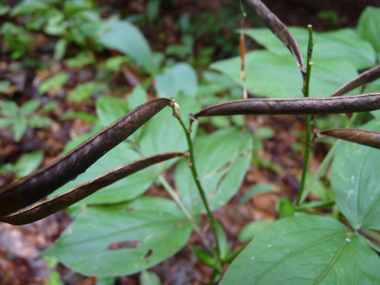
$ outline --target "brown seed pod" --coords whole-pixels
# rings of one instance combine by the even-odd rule
[[[87,182],[73,188],[61,194],[42,202],[4,217],[0,217],[0,221],[16,225],[20,225],[34,222],[66,208],[92,194],[98,190],[107,186],[127,176],[152,165],[166,160],[181,156],[186,156],[186,153],[174,152],[169,153],[165,153],[148,157],[123,165]]]
[[[316,137],[322,137],[327,136],[336,138],[356,143],[368,146],[375,148],[380,149],[380,132],[373,131],[360,129],[354,129],[345,128],[341,129],[331,129],[323,131],[315,130]]]
[[[246,115],[250,114],[257,115],[270,115],[293,114],[297,115],[314,114],[350,113],[357,112],[365,112],[380,109],[380,93],[372,93],[360,95],[339,97],[315,98],[312,97],[304,98],[268,99],[269,98],[253,98],[242,100],[236,100],[218,104],[205,108],[194,115],[190,114],[189,119],[197,119],[198,117],[213,116],[240,115]]]
[[[298,66],[303,74],[306,74],[306,70],[301,52],[299,47],[294,37],[289,30],[286,25],[279,20],[276,15],[271,12],[260,0],[246,0],[253,9],[259,18],[265,25],[269,27],[272,32],[278,37],[289,50],[292,54],[296,60]]]
[[[81,174],[107,152],[131,135],[141,126],[166,106],[174,104],[173,99],[160,98],[145,103],[137,107],[72,150],[51,164],[21,179],[6,185],[0,187],[0,216],[7,215],[34,203]]]
[[[371,82],[379,78],[380,78],[380,65],[377,66],[366,71],[362,73],[339,88],[330,95],[330,97],[338,96],[343,95],[347,93],[356,88]]]

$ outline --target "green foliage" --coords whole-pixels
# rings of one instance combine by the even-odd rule
[[[316,216],[304,216],[282,219],[265,228],[245,249],[235,260],[229,268],[221,283],[222,284],[276,284],[280,283],[285,284],[330,284],[339,280],[346,284],[375,284],[380,282],[380,275],[378,269],[380,265],[380,261],[376,253],[369,248],[361,236],[351,231],[339,222],[331,218]]]
[[[331,177],[332,187],[336,203],[341,211],[349,221],[352,227],[356,230],[364,228],[376,229],[380,229],[379,219],[380,209],[380,189],[379,176],[373,174],[380,166],[378,158],[380,150],[347,142],[343,142],[336,153],[332,167]],[[380,120],[376,119],[365,125],[359,128],[380,131]]]
[[[44,94],[45,93],[51,89],[61,89],[64,84],[66,83],[69,78],[69,74],[68,73],[60,72],[42,82],[39,87],[39,92],[40,94]]]
[[[80,118],[95,126],[90,134],[78,137],[67,145],[66,152],[147,100],[147,91],[163,97],[174,97],[180,106],[182,118],[206,106],[242,97],[242,87],[246,87],[251,94],[276,98],[301,97],[302,78],[292,55],[268,29],[250,29],[243,32],[267,49],[248,52],[245,59],[246,82],[240,78],[240,56],[212,63],[200,80],[194,67],[209,63],[217,43],[223,44],[222,53],[235,53],[237,44],[220,35],[220,19],[235,30],[237,21],[225,9],[215,16],[204,14],[193,16],[204,21],[196,21],[188,14],[182,15],[177,23],[183,34],[181,45],[168,45],[164,53],[154,53],[143,35],[131,22],[143,22],[151,26],[160,20],[158,15],[162,0],[147,1],[146,13],[137,17],[103,19],[92,1],[25,0],[12,9],[7,6],[0,6],[0,15],[25,17],[25,28],[9,22],[3,25],[0,32],[8,44],[12,60],[28,55],[31,42],[28,31],[41,31],[56,38],[54,60],[65,58],[68,43],[81,48],[76,56],[64,60],[67,68],[81,69],[90,65],[96,72],[93,80],[79,84],[67,94],[69,100],[80,102],[95,96],[97,117],[83,112],[64,113],[60,120]],[[267,220],[251,222],[240,232],[239,241],[251,241],[246,248],[232,252],[225,231],[218,222],[214,225],[219,247],[216,255],[213,246],[204,250],[193,246],[189,246],[200,261],[215,269],[215,280],[220,277],[221,266],[231,262],[240,253],[228,270],[221,284],[296,284],[331,284],[338,279],[345,283],[380,283],[379,260],[376,254],[368,245],[378,249],[361,235],[358,230],[380,230],[378,219],[379,211],[380,182],[377,174],[379,150],[346,142],[341,144],[335,156],[331,171],[331,185],[318,179],[304,196],[311,193],[320,200],[294,206],[290,200],[280,197],[277,204],[280,220],[273,223]],[[116,276],[140,273],[140,284],[160,284],[159,278],[147,269],[178,252],[187,242],[205,209],[186,160],[173,159],[137,173],[110,185],[72,206],[69,211],[77,216],[54,246],[44,252],[44,256],[51,256],[82,274],[99,276],[103,282],[113,282]],[[258,128],[253,135],[242,131],[245,122],[239,115],[201,120],[220,130],[210,134],[198,129],[198,122],[193,123],[194,154],[200,182],[204,188],[208,205],[212,211],[219,209],[237,193],[251,162],[260,167],[280,169],[279,165],[259,158],[255,153],[264,149],[263,140],[273,138],[275,134],[271,127]],[[380,55],[379,8],[368,7],[362,15],[356,30],[346,29],[314,35],[313,71],[311,81],[311,97],[326,97],[361,71],[374,66]],[[126,140],[107,153],[76,179],[57,190],[54,196],[119,166],[146,156],[172,151],[187,151],[189,147],[180,125],[174,121],[171,108],[166,108]],[[20,140],[28,127],[44,127],[51,121],[35,112],[41,107],[41,100],[33,100],[19,107],[13,101],[4,101],[1,105],[0,128],[11,127],[16,141]],[[99,96],[112,91],[105,82],[122,71],[123,65],[129,67],[136,62],[141,69],[136,70],[149,78],[125,97]],[[161,175],[176,162],[174,181],[180,198],[174,196],[175,203],[168,199],[140,196],[155,183],[169,191],[171,187]],[[7,164],[0,169],[2,173],[12,170],[19,178],[33,172],[41,163],[44,153],[40,151],[23,156],[13,165]],[[39,93],[44,94],[53,89],[60,89],[69,79],[69,73],[60,72],[41,83]],[[343,127],[350,124],[345,116],[336,115],[315,119],[315,125],[319,128]],[[273,191],[274,184],[256,184],[241,198],[240,203],[248,202],[253,196]],[[332,213],[326,214],[338,218],[341,211],[354,230],[331,218],[312,215],[311,209],[320,210],[333,207]],[[300,28],[290,28],[306,58],[308,39],[307,30]],[[211,34],[215,36],[214,45],[194,54],[195,41]],[[372,120],[361,128],[380,131],[380,111],[373,111],[364,118]],[[111,57],[99,64],[96,52],[105,49],[116,50],[122,54]],[[364,92],[380,91],[380,79],[365,86]],[[48,284],[61,284],[59,277],[53,271]],[[326,11],[320,17],[329,18],[336,23],[336,16]],[[58,107],[46,105],[42,108],[46,113]],[[9,88],[10,81],[1,81],[0,88]],[[293,144],[293,151],[299,151],[301,144]],[[361,93],[359,88],[348,94]],[[313,176],[307,171],[307,180]],[[176,62],[174,58],[188,62]]]
[[[32,173],[33,172],[38,169],[42,162],[43,161],[44,153],[43,151],[36,151],[24,155],[19,158],[14,164],[10,164],[8,163],[1,165],[0,169],[0,173],[5,174],[8,172],[11,172],[15,174],[17,178],[21,178]]]
[[[380,17],[380,8],[377,8],[369,6],[365,10],[362,14],[359,21],[357,28],[357,33],[364,39],[371,43],[377,53],[377,58],[380,59],[380,37],[379,32],[380,20],[379,15]]]
[[[132,202],[92,207],[88,208],[78,216],[74,222],[68,227],[54,246],[44,252],[44,256],[56,256],[65,264],[86,275],[94,275],[102,277],[127,275],[139,272],[154,265],[179,251],[186,244],[192,229],[186,217],[173,202],[167,199],[148,197],[140,197]]]
[[[42,128],[48,126],[51,122],[49,118],[41,116],[34,112],[39,108],[41,104],[41,100],[33,100],[25,103],[23,106],[19,107],[15,102],[11,101],[3,101],[0,107],[0,111],[1,115],[0,120],[0,128],[11,127],[16,142],[20,141],[20,140],[26,131],[28,127],[35,128]]]

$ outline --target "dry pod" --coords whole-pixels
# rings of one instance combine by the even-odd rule
[[[21,179],[6,185],[0,187],[0,216],[7,215],[34,203],[75,178],[111,149],[127,138],[152,117],[165,107],[174,103],[172,99],[160,98],[145,103],[137,107],[72,150],[51,164]]]
[[[298,115],[313,114],[351,113],[356,112],[365,112],[380,109],[380,93],[373,93],[369,94],[365,94],[352,96],[337,97],[317,98],[310,97],[306,98],[266,99],[268,98],[253,98],[242,100],[236,100],[218,104],[206,108],[193,115],[189,115],[189,119],[197,119],[198,117],[213,116],[240,115],[269,115],[292,114]]]
[[[362,73],[339,88],[330,95],[330,97],[343,95],[358,87],[362,86],[375,80],[379,78],[380,78],[380,65],[377,66]]]
[[[127,176],[152,165],[166,160],[181,156],[186,156],[186,154],[178,152],[170,152],[148,157],[138,160],[132,162],[119,167],[101,175],[87,182],[73,188],[61,194],[42,202],[4,217],[0,217],[0,221],[16,225],[20,225],[30,223],[41,219],[66,208],[92,194],[98,190],[107,186]],[[18,199],[22,199],[22,197],[15,197]]]
[[[289,50],[292,54],[296,60],[298,66],[303,74],[306,74],[306,71],[302,55],[299,47],[294,37],[289,30],[286,25],[281,22],[274,13],[273,13],[259,0],[246,0],[253,9],[256,14],[259,18],[265,25],[269,27],[272,32],[278,37]]]
[[[336,138],[356,143],[368,146],[375,148],[380,149],[380,132],[373,131],[360,129],[354,129],[345,128],[341,129],[331,129],[323,131],[315,130],[316,137],[322,137],[327,136]]]

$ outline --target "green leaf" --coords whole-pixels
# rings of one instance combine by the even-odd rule
[[[18,118],[14,121],[14,123],[12,129],[12,131],[14,135],[15,142],[19,142],[22,137],[23,136],[27,129],[27,123],[24,119]]]
[[[266,184],[257,184],[252,187],[240,200],[240,203],[244,203],[248,201],[253,197],[260,194],[271,192],[273,191],[274,185],[268,183]]]
[[[243,136],[240,128],[229,128],[214,132],[210,134],[196,138],[194,148],[194,153],[196,165],[200,181],[206,193],[209,205],[212,210],[216,210],[227,202],[238,190],[248,169],[252,150],[252,137],[246,132]],[[198,191],[190,170],[184,160],[181,160],[176,167],[175,176],[175,182],[178,190],[185,204],[194,212],[199,212],[203,207]]]
[[[250,223],[245,226],[239,234],[239,242],[241,242],[248,241],[252,239],[257,235],[264,229],[268,226],[272,224],[274,222],[267,220],[262,220],[260,221],[255,221]]]
[[[341,211],[349,221],[352,227],[357,230],[364,228],[380,230],[380,177],[379,173],[380,167],[380,150],[373,148],[349,142],[342,142],[334,157],[331,173],[331,179],[332,187],[336,203]],[[376,119],[365,125],[359,128],[364,129],[380,131],[380,119]]]
[[[378,284],[380,280],[380,260],[376,253],[369,248],[362,237],[353,233],[341,223],[333,219],[319,216],[303,216],[282,219],[265,228],[244,250],[234,261],[227,271],[220,285],[233,284],[281,284],[285,285],[296,284],[349,284]]]
[[[254,95],[277,98],[296,97],[302,97],[302,78],[291,54],[277,55],[267,51],[258,50],[246,54],[245,59],[245,64],[246,82],[244,83],[240,76],[240,57],[233,58],[216,62],[210,65],[211,68],[222,72],[228,75],[237,83],[242,87],[246,85],[248,91]],[[310,97],[327,97],[334,91],[357,75],[356,69],[348,62],[338,58],[333,59],[322,59],[314,61],[311,78],[310,89]],[[357,91],[354,90],[347,94],[353,94]]]
[[[5,128],[11,125],[12,123],[13,125],[13,120],[14,122],[13,118],[0,118],[0,129],[3,128]]]
[[[220,267],[214,257],[213,257],[208,253],[203,250],[191,245],[190,244],[190,248],[200,262],[202,262],[202,263],[218,270],[220,270]]]
[[[120,98],[113,98],[105,96],[100,96],[96,102],[96,111],[97,115],[99,118],[101,123],[105,126],[107,126],[126,114],[130,111],[130,109],[127,102]]]
[[[81,52],[82,53],[78,53],[75,57],[67,59],[65,62],[67,66],[81,68],[87,65],[90,65],[95,63],[94,57],[91,53]]]
[[[0,109],[2,114],[7,115],[11,117],[15,117],[17,115],[19,107],[18,106],[15,102],[11,101],[3,101],[1,105],[0,104]]]
[[[69,100],[80,102],[86,99],[88,99],[94,94],[100,94],[105,93],[103,92],[107,90],[107,85],[103,83],[92,81],[88,81],[90,82],[82,83],[77,85],[75,90],[69,92],[68,95]]]
[[[194,69],[190,65],[186,63],[178,63],[164,73],[156,77],[156,88],[161,97],[167,97],[167,98],[176,96],[181,91],[185,94],[193,97],[196,95],[198,83],[197,76]]]
[[[120,72],[122,64],[125,63],[126,63],[127,60],[125,56],[115,56],[117,57],[112,57],[103,62],[105,70],[116,72]]]
[[[63,59],[66,53],[67,46],[68,42],[67,39],[63,38],[61,38],[56,42],[55,46],[54,59],[57,61],[59,61]]]
[[[78,210],[82,205],[91,204],[101,204],[116,203],[133,199],[141,194],[148,189],[156,177],[156,176],[152,169],[148,168],[140,171],[116,182],[100,190],[88,197],[71,206],[74,210]],[[103,156],[82,174],[78,176],[75,180],[68,183],[50,195],[53,196],[68,190],[76,186],[124,164],[142,158],[135,151],[131,150],[126,143],[121,143]]]
[[[96,117],[86,112],[72,112],[70,113],[65,113],[60,116],[60,120],[69,120],[79,118],[90,124],[94,123],[97,119]]]
[[[141,285],[161,285],[161,283],[159,277],[153,272],[144,270],[144,271],[141,272],[139,280]]]
[[[42,102],[40,101],[42,100],[33,100],[26,102],[20,109],[20,116],[24,117],[31,114],[37,110],[40,106]]]
[[[14,165],[13,171],[17,174],[17,178],[21,178],[29,174],[38,169],[42,162],[44,157],[44,152],[41,150],[33,152],[23,155]]]
[[[358,24],[356,31],[361,37],[371,43],[375,50],[380,54],[380,8],[368,6],[361,15]]]
[[[49,277],[49,281],[48,281],[47,285],[63,285],[63,284],[61,280],[60,276],[58,272],[55,271],[51,273]]]
[[[217,237],[218,235],[219,246],[219,250],[220,258],[223,260],[229,255],[231,251],[230,246],[229,246],[227,237],[223,228],[220,222],[216,221],[215,225],[217,226],[215,227],[216,233]]]
[[[112,20],[107,23],[106,32],[100,37],[99,42],[105,46],[109,48],[119,50],[125,54],[130,56],[145,68],[148,72],[153,73],[155,70],[153,63],[153,56],[150,48],[146,40],[142,34],[135,26],[130,23],[126,21],[118,20]]]
[[[292,202],[286,198],[280,197],[278,202],[277,205],[280,216],[280,218],[290,217],[294,216],[295,211],[295,207],[294,207]]]
[[[8,13],[11,9],[11,7],[9,6],[2,6],[1,4],[0,9],[0,15],[4,15]]]
[[[65,265],[85,275],[93,275],[101,277],[129,275],[151,267],[176,253],[186,244],[192,229],[191,225],[178,207],[171,200],[160,198],[142,197],[131,202],[115,205],[88,207],[64,232],[54,246],[44,252],[43,255],[56,257]]]
[[[344,59],[351,63],[356,69],[363,69],[371,67],[375,64],[376,58],[375,52],[370,44],[359,37],[355,31],[351,29],[342,29],[331,32],[321,33],[313,32],[314,47],[313,48],[313,63],[316,64],[321,60],[326,62],[326,59]],[[245,34],[253,38],[262,45],[266,47],[270,51],[278,55],[282,55],[289,54],[289,51],[275,35],[268,29],[249,29],[244,31]],[[307,29],[296,27],[292,27],[290,30],[296,39],[305,60],[306,56],[308,44],[308,33]]]
[[[148,156],[160,153],[176,151],[184,152],[188,150],[186,138],[182,128],[176,118],[173,117],[171,108],[165,108],[147,122],[144,130],[144,134],[140,142],[141,151],[144,156]],[[180,106],[182,116],[183,120],[187,115],[195,110],[201,109],[199,105],[194,98],[180,94],[176,97],[176,101]],[[172,160],[161,163],[159,167],[162,170],[168,167],[179,159],[172,159]],[[195,134],[197,128],[197,124],[193,125],[193,133]]]
[[[66,83],[69,78],[69,74],[68,73],[60,72],[55,75],[47,79],[43,82],[40,85],[38,90],[40,94],[46,93],[48,91],[53,88],[58,89],[59,89]]]
[[[60,36],[58,35],[63,35],[66,31],[68,24],[64,19],[65,15],[61,12],[57,11],[57,12],[50,16],[44,29],[44,32],[49,35]]]

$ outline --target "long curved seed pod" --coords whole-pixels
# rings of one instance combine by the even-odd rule
[[[380,149],[380,132],[373,131],[360,129],[354,129],[345,128],[341,129],[331,129],[323,131],[315,130],[315,134],[319,137],[327,136],[336,138],[356,143],[368,146],[375,148]]]
[[[330,97],[338,96],[343,95],[347,93],[356,88],[371,82],[379,78],[380,78],[380,65],[377,66],[366,71],[362,73],[339,88],[330,95]]]
[[[61,194],[42,202],[4,217],[0,217],[0,221],[16,225],[20,225],[30,223],[41,219],[66,208],[92,194],[98,190],[107,186],[123,178],[147,167],[166,160],[181,156],[186,156],[186,153],[174,152],[170,152],[148,157],[123,165],[87,182],[73,188]]]
[[[286,25],[281,22],[274,13],[273,13],[259,0],[246,0],[263,23],[270,28],[270,29],[283,43],[289,50],[292,54],[296,60],[298,66],[303,74],[306,74],[306,70],[301,52],[299,47],[294,37],[289,30]]]
[[[72,150],[51,164],[21,179],[6,185],[0,188],[0,216],[7,215],[34,203],[68,182],[74,179],[83,172],[107,152],[131,135],[141,126],[166,106],[174,104],[174,99],[159,98],[145,103],[137,107]]]
[[[250,114],[259,115],[269,115],[292,114],[300,115],[309,114],[322,114],[343,113],[362,112],[380,109],[380,93],[371,93],[361,95],[338,97],[316,98],[311,97],[305,98],[268,99],[266,98],[253,98],[242,100],[236,100],[218,104],[208,107],[193,115],[189,115],[190,118],[195,119],[199,117],[212,116],[239,115],[246,115]]]

